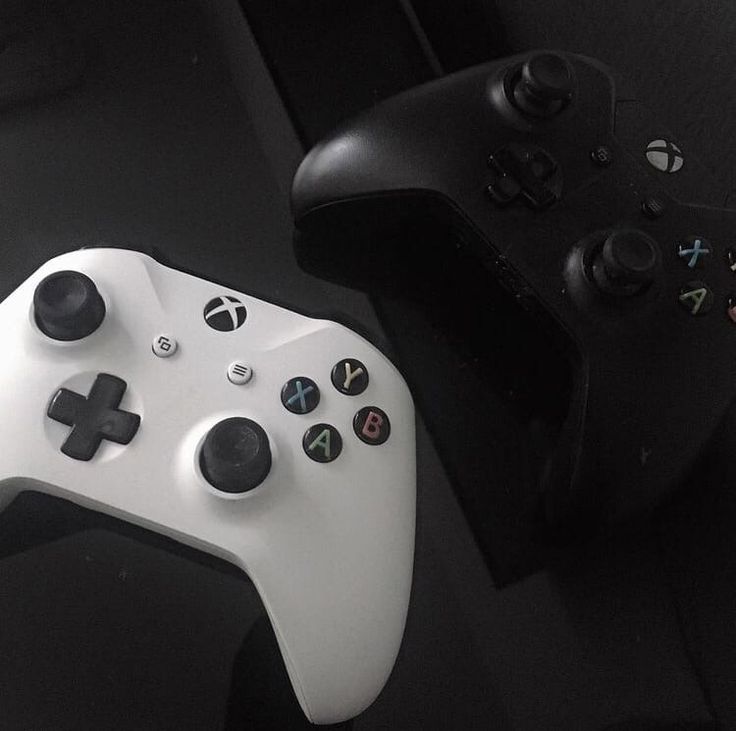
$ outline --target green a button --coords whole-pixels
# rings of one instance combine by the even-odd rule
[[[694,280],[686,283],[680,290],[679,297],[679,301],[683,308],[692,316],[700,316],[706,314],[712,308],[714,297],[712,290],[702,281]]]

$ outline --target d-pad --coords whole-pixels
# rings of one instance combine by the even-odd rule
[[[530,144],[510,143],[493,153],[488,161],[493,177],[487,189],[493,200],[500,205],[506,205],[520,198],[534,209],[542,209],[561,199],[562,190],[562,176],[557,162],[543,148]]]
[[[94,455],[104,439],[121,444],[129,444],[140,426],[140,416],[117,408],[127,388],[125,381],[113,375],[101,373],[97,377],[87,397],[64,388],[59,389],[53,397],[47,410],[47,415],[54,420],[71,427],[71,431],[61,448],[62,453],[77,460],[89,461]]]

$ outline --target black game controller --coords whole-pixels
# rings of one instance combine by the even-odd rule
[[[350,242],[367,231],[388,232],[410,218],[449,223],[456,235],[455,240],[512,293],[514,298],[572,344],[573,382],[567,416],[540,478],[539,505],[547,528],[565,533],[627,523],[646,514],[680,483],[708,441],[736,393],[736,212],[704,204],[727,204],[718,184],[670,133],[657,124],[638,100],[616,95],[611,73],[594,60],[570,54],[535,52],[479,66],[408,91],[381,104],[341,128],[309,152],[295,178],[292,194],[299,262],[310,271],[369,289],[389,273],[392,253],[375,241],[357,250]],[[439,292],[438,297],[457,298],[458,292]]]

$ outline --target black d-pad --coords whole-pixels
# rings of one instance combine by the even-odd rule
[[[94,456],[103,439],[127,445],[138,431],[141,416],[117,409],[127,388],[126,382],[113,375],[102,373],[97,376],[87,397],[65,388],[58,389],[47,409],[47,415],[54,420],[73,428],[61,448],[64,454],[75,459],[87,461]]]
[[[528,144],[509,143],[492,154],[488,161],[493,177],[487,189],[494,201],[501,205],[506,205],[520,198],[533,208],[540,209],[544,208],[561,199],[562,189],[562,175],[557,163],[548,152],[536,145]]]

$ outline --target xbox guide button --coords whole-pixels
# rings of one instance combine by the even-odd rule
[[[247,316],[247,310],[244,304],[238,298],[227,295],[214,298],[208,302],[204,309],[204,319],[209,326],[217,331],[224,332],[234,331],[243,325]]]

